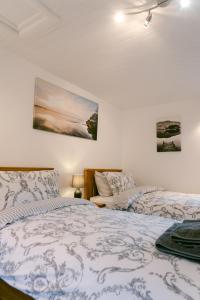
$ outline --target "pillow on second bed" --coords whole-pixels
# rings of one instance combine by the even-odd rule
[[[0,171],[0,211],[4,210],[4,209],[35,201],[44,200],[59,197],[58,178],[58,174],[55,170],[44,171],[32,171],[28,172],[16,171]]]
[[[137,195],[138,198],[138,191],[135,195],[134,189],[135,191],[135,183],[133,178],[132,175],[127,174],[120,172],[105,172],[101,173],[96,171],[95,174],[95,179],[98,191],[100,196],[95,197],[92,199],[96,200],[94,199],[101,196],[101,202],[106,205],[107,208],[125,210],[127,210],[130,205],[134,200]]]
[[[132,175],[127,174],[120,172],[103,172],[103,174],[107,180],[108,183],[113,195],[122,193],[123,192],[133,189],[135,187],[135,183]]]

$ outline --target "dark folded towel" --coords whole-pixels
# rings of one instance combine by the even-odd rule
[[[180,256],[200,262],[200,221],[196,222],[186,221],[187,222],[180,223],[176,223],[172,226],[156,241],[156,245],[157,249],[163,252],[174,255]]]
[[[187,221],[180,224],[176,224],[176,227],[173,232],[172,230],[171,237],[174,241],[181,243],[192,244],[200,244],[200,222],[191,222]]]
[[[200,221],[200,219],[195,219],[191,220],[184,220],[183,223],[199,223]]]

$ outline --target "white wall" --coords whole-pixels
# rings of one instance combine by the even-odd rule
[[[73,85],[58,78],[36,66],[14,55],[3,51],[0,55],[0,166],[45,166],[57,168],[61,174],[61,188],[67,194],[73,192],[65,188],[70,185],[71,178],[71,174],[78,173],[82,173],[84,167],[121,167],[121,137],[120,110],[109,104],[99,100],[90,94]],[[98,141],[93,141],[36,130],[32,128],[33,114],[34,93],[35,77],[39,77],[71,91],[100,103],[99,113]]]
[[[135,175],[136,180],[140,184],[158,184],[175,191],[179,191],[195,193],[200,193],[200,106],[200,102],[198,98],[198,101],[178,102],[173,104],[148,107],[128,111],[124,112],[123,145],[123,167],[127,170],[131,170]],[[182,152],[157,153],[156,144],[156,121],[162,118],[169,117],[180,116],[182,120]]]
[[[117,168],[122,167],[133,172],[139,184],[155,184],[162,185],[169,189],[186,192],[200,192],[199,176],[200,164],[200,101],[179,102],[172,104],[148,107],[122,112],[118,108],[96,98],[87,92],[66,82],[19,57],[7,52],[0,52],[0,166],[51,166],[57,168],[61,175],[61,189],[66,195],[72,194],[72,190],[68,188],[71,182],[71,175],[75,173],[81,173],[85,167],[104,167]],[[99,116],[98,141],[93,141],[35,130],[32,127],[35,77],[39,77],[100,103]],[[156,131],[155,124],[158,119],[172,116],[180,116],[182,120],[182,153],[156,153]],[[123,164],[120,157],[123,156]],[[122,149],[122,139],[123,141],[123,152]]]

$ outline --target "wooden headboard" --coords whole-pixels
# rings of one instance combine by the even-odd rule
[[[97,187],[96,186],[95,179],[94,174],[95,176],[95,171],[100,172],[122,172],[122,169],[84,169],[84,198],[88,200],[90,200],[90,198],[98,195]]]
[[[26,172],[33,171],[51,170],[54,170],[54,168],[40,167],[0,167],[0,171],[22,171]]]

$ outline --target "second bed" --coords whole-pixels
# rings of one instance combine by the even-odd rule
[[[130,177],[123,173],[121,169],[84,169],[85,187],[85,198],[92,201],[99,206],[104,206],[111,209],[118,209],[141,214],[153,215],[180,220],[185,219],[194,220],[200,219],[200,194],[188,194],[169,191],[157,186],[136,186]],[[104,180],[101,187],[101,194],[98,192],[100,178]]]

